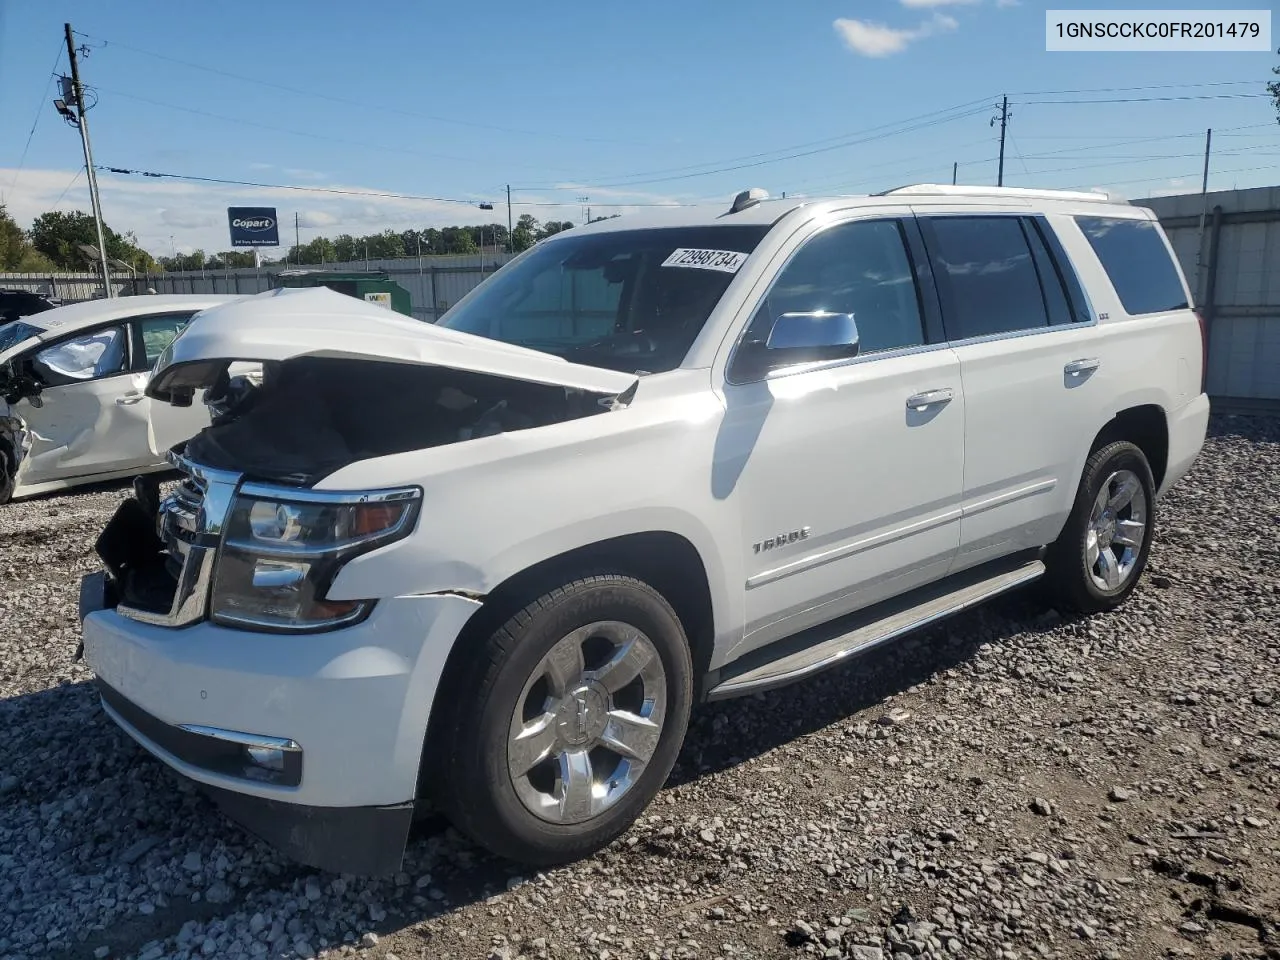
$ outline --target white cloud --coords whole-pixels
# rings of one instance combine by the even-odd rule
[[[379,197],[380,189],[329,181],[322,184],[325,189],[351,190],[352,194],[325,194],[231,185],[186,183],[176,180],[99,174],[105,220],[115,231],[136,233],[143,248],[157,256],[168,255],[172,245],[184,253],[199,248],[209,252],[228,250],[227,206],[275,206],[280,219],[281,239],[285,247],[293,245],[293,218],[296,210],[304,242],[320,234],[333,237],[343,233],[358,235],[381,231],[468,224],[506,223],[505,204],[493,199],[495,210],[483,211],[469,204]],[[90,211],[90,204],[83,176],[73,181],[75,170],[24,169],[19,175],[15,189],[7,190],[17,171],[0,167],[0,186],[6,187],[6,209],[22,227],[28,227],[37,215],[52,209]],[[579,193],[592,196],[592,216],[636,212],[638,204],[677,202],[677,198],[586,188]],[[572,200],[560,206],[520,206],[535,203],[554,203],[564,199],[564,193],[516,194],[514,216],[529,212],[539,219],[580,219],[580,205]],[[285,250],[266,251],[276,256]]]
[[[936,13],[931,19],[923,22],[916,28],[902,29],[868,21],[841,18],[834,21],[834,27],[847,47],[854,52],[867,57],[886,57],[902,52],[914,41],[942,32],[955,31],[959,23],[953,18],[944,14]]]

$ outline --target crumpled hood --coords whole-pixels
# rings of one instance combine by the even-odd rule
[[[633,374],[574,364],[553,355],[409,319],[353,297],[324,288],[283,288],[208,309],[196,315],[158,360],[146,394],[161,401],[189,402],[194,390],[210,388],[232,361],[271,362],[303,357],[355,359],[443,367],[614,396],[623,393],[638,381]]]

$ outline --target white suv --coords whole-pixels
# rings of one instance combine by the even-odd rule
[[[183,405],[203,389],[214,423],[172,454],[187,479],[168,499],[141,483],[97,543],[107,571],[85,578],[81,599],[85,656],[100,679],[104,709],[150,752],[209,790],[230,816],[302,861],[325,868],[375,874],[397,868],[415,809],[431,801],[481,845],[533,865],[569,861],[602,847],[625,830],[669,776],[695,702],[761,691],[801,678],[991,596],[1043,577],[1060,606],[1086,613],[1114,608],[1133,590],[1149,553],[1156,500],[1189,469],[1206,436],[1202,330],[1165,237],[1149,211],[1090,194],[922,186],[858,198],[770,200],[748,190],[727,209],[679,209],[601,222],[540,243],[483,283],[433,327],[327,291],[274,291],[206,311],[168,348],[147,393]],[[227,376],[231,360],[264,362],[261,387]]]

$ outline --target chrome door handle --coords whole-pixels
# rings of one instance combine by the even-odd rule
[[[1064,374],[1071,376],[1078,376],[1084,373],[1097,369],[1100,365],[1100,360],[1096,358],[1088,358],[1075,360],[1068,363],[1064,366]]]
[[[116,405],[129,405],[138,403],[144,398],[144,394],[140,393],[132,393],[116,398]]]
[[[924,409],[934,404],[941,404],[951,401],[954,397],[954,391],[950,388],[940,388],[916,394],[907,399],[906,404],[909,409]]]

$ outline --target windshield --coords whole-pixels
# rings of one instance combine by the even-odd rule
[[[658,373],[678,367],[734,276],[768,230],[767,225],[647,229],[568,236],[541,244],[501,271],[440,320],[441,326],[547,352],[577,363],[629,372]]]
[[[0,325],[0,354],[27,340],[44,333],[44,329],[31,325],[19,320]]]

